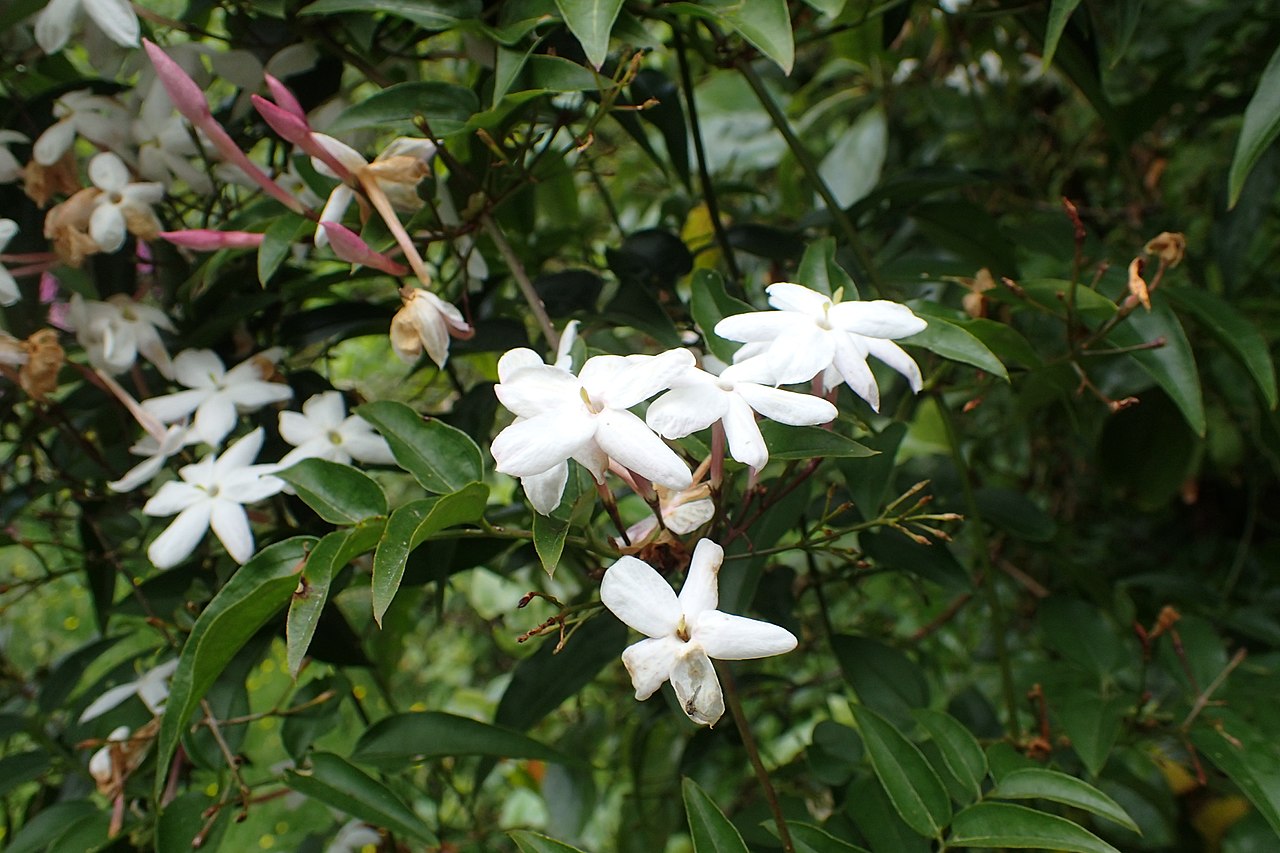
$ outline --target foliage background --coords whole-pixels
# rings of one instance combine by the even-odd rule
[[[726,567],[724,598],[801,636],[799,652],[736,670],[756,739],[790,822],[823,827],[811,850],[926,851],[909,802],[943,783],[958,812],[973,800],[939,733],[912,713],[939,710],[982,743],[993,782],[1029,762],[1084,780],[1124,810],[1142,835],[1041,787],[1034,802],[1123,850],[1269,850],[1280,830],[1280,719],[1272,711],[1280,631],[1275,477],[1280,446],[1270,349],[1277,336],[1275,203],[1280,161],[1269,132],[1240,143],[1250,100],[1265,107],[1280,22],[1271,3],[871,2],[625,3],[597,77],[571,27],[608,3],[141,2],[153,37],[248,49],[263,61],[292,43],[312,46],[318,61],[288,81],[308,108],[328,102],[355,145],[372,150],[394,132],[438,134],[451,158],[421,195],[448,194],[460,216],[442,227],[428,205],[414,224],[446,236],[426,248],[447,299],[467,298],[478,336],[455,345],[448,372],[393,361],[384,333],[399,300],[387,276],[290,254],[300,222],[232,187],[211,215],[193,195],[170,194],[165,223],[267,231],[261,252],[191,256],[153,244],[162,300],[181,316],[180,340],[225,351],[280,343],[298,400],[333,383],[357,399],[402,401],[486,443],[499,417],[491,389],[500,352],[539,340],[495,232],[532,278],[555,320],[582,319],[592,348],[623,352],[669,346],[707,315],[696,294],[718,286],[760,307],[767,282],[796,279],[822,257],[869,297],[899,298],[963,336],[917,351],[928,382],[919,397],[896,385],[878,416],[851,396],[840,400],[844,432],[882,455],[829,460],[756,523]],[[386,813],[350,806],[339,782],[317,791],[285,768],[320,752],[350,757],[374,722],[395,714],[440,712],[503,725],[530,736],[467,747],[446,727],[425,764],[410,752],[362,767],[451,850],[510,850],[507,831],[530,827],[588,850],[731,849],[733,833],[697,809],[699,785],[753,850],[781,849],[734,725],[697,730],[664,695],[636,705],[616,657],[627,637],[606,612],[586,622],[556,657],[553,639],[515,640],[557,610],[543,600],[515,607],[534,588],[576,605],[595,600],[608,517],[584,507],[553,577],[530,542],[539,530],[512,480],[489,472],[486,516],[416,549],[381,628],[371,618],[368,558],[338,573],[300,679],[288,676],[283,612],[228,646],[202,713],[254,721],[226,729],[244,764],[234,774],[204,728],[182,735],[189,765],[177,799],[158,809],[154,760],[129,779],[124,833],[107,840],[111,802],[92,791],[84,743],[150,717],[136,700],[81,726],[79,710],[187,634],[236,567],[213,545],[183,567],[160,574],[142,557],[151,522],[102,483],[127,468],[132,423],[68,370],[53,407],[37,407],[7,385],[1,418],[0,721],[4,838],[18,849],[188,849],[197,830],[226,849],[322,849],[350,814],[392,828]],[[0,113],[6,127],[38,137],[56,94],[87,85],[107,93],[130,86],[138,61],[91,58],[81,46],[47,58],[23,36],[38,2],[0,4],[7,30]],[[1187,256],[1101,346],[1081,347],[1126,295],[1127,263],[1163,230],[1186,234]],[[212,103],[240,144],[281,170],[289,153],[220,80]],[[99,297],[136,290],[133,260],[115,254],[58,274],[63,288]],[[862,709],[872,709],[933,763],[892,772],[877,764]],[[261,520],[260,545],[333,530],[294,498],[280,498]],[[896,521],[894,499],[924,480],[933,510],[966,516],[935,534]],[[23,227],[9,251],[40,251],[40,213],[15,186],[0,187],[0,206]],[[5,328],[21,338],[43,325],[46,307],[29,297],[3,313]],[[424,494],[401,470],[372,471],[395,507]],[[981,320],[964,301],[984,268],[993,282]],[[949,847],[1013,845],[1009,838],[965,836],[952,824]],[[803,466],[777,461],[763,481],[776,488]],[[462,235],[489,269],[469,281]],[[383,849],[424,843],[392,829]],[[635,499],[622,505],[629,522],[646,511]],[[1062,197],[1079,209],[1080,242]]]

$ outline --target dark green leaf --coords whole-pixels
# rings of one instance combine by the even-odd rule
[[[941,542],[928,545],[914,542],[894,530],[861,535],[860,540],[865,551],[878,565],[892,570],[910,573],[957,593],[972,592],[972,584],[965,569],[954,556],[946,544]]]
[[[1042,64],[1042,68],[1047,71],[1051,65],[1056,50],[1068,20],[1075,9],[1079,4],[1081,0],[1052,0],[1045,37]]]
[[[790,74],[794,61],[794,42],[790,17],[786,0],[752,0],[746,3],[739,0],[708,0],[706,5],[719,12],[721,19],[725,24],[738,32],[751,44],[776,63],[784,74]]]
[[[1275,370],[1268,345],[1254,324],[1224,299],[1208,291],[1189,288],[1169,288],[1161,291],[1178,310],[1191,315],[1225,348],[1234,355],[1252,376],[1268,407],[1274,409],[1277,405],[1277,388]]]
[[[750,853],[736,827],[727,819],[714,802],[692,779],[685,777],[682,781],[682,793],[691,833],[694,853]]]
[[[1121,731],[1126,704],[1121,697],[1113,697],[1105,700],[1099,695],[1090,691],[1077,689],[1053,703],[1063,728],[1070,739],[1073,748],[1092,776],[1096,777],[1104,768]]]
[[[974,805],[957,814],[951,826],[948,846],[954,848],[970,847],[985,848],[1024,848],[1047,849],[1077,853],[1120,853],[1114,847],[1076,824],[1063,818],[1016,805],[1002,803],[982,802]]]
[[[909,720],[912,709],[926,706],[929,697],[927,683],[918,666],[899,650],[871,638],[836,634],[831,639],[832,648],[840,667],[861,703],[890,718],[905,723]]]
[[[1008,381],[1007,369],[983,342],[959,324],[943,316],[941,311],[933,310],[927,303],[916,307],[916,312],[929,323],[924,330],[912,336],[900,339],[898,343],[909,346],[920,346],[946,358],[968,364]]]
[[[568,28],[581,44],[589,62],[598,70],[607,58],[610,34],[614,23],[622,6],[622,0],[556,0],[556,4]]]
[[[904,736],[888,721],[864,705],[853,705],[852,710],[874,771],[890,801],[905,823],[919,834],[928,837],[940,837],[951,816],[951,803],[945,787],[919,749]]]
[[[854,281],[836,259],[836,242],[834,237],[825,237],[809,244],[805,251],[798,268],[796,281],[804,286],[833,297],[840,290],[842,301],[853,301],[859,298],[858,290]]]
[[[293,594],[286,622],[287,665],[290,673],[296,678],[309,648],[327,600],[332,580],[337,571],[353,559],[376,545],[385,522],[379,517],[355,526],[334,531],[322,538],[308,556],[299,586]]]
[[[531,84],[528,88],[533,90],[556,93],[601,90],[609,88],[612,82],[609,78],[593,72],[592,70],[560,56],[540,54],[529,55],[524,65]]]
[[[929,853],[933,847],[903,822],[885,793],[881,784],[872,776],[861,776],[848,788],[848,801],[844,810],[875,853]]]
[[[372,424],[387,441],[398,463],[418,480],[425,490],[437,494],[446,494],[460,490],[469,484],[483,480],[483,462],[480,450],[473,440],[463,432],[434,419],[425,420],[405,404],[392,401],[380,401],[359,406],[356,413]]]
[[[296,589],[306,555],[316,540],[311,537],[295,537],[267,547],[239,569],[227,582],[199,616],[182,649],[178,667],[171,680],[170,692],[158,737],[155,792],[158,798],[163,791],[168,768],[179,739],[200,701],[214,681],[243,645],[274,615],[285,606]]]
[[[521,758],[545,760],[560,763],[575,763],[575,759],[513,730],[441,712],[423,712],[392,715],[374,724],[360,737],[352,756],[354,761],[389,770],[397,770],[429,759],[447,756],[476,755],[506,758]]]
[[[508,833],[522,853],[584,853],[580,849],[555,840],[543,835],[521,830]]]
[[[385,828],[397,834],[410,836],[428,844],[435,845],[439,842],[428,826],[404,802],[382,783],[340,757],[330,753],[313,753],[310,758],[310,770],[286,770],[286,780],[289,787],[309,797],[370,824]]]
[[[1280,47],[1272,55],[1245,110],[1243,125],[1231,163],[1228,180],[1229,206],[1234,207],[1240,196],[1247,178],[1261,156],[1280,134]]]
[[[976,797],[981,795],[983,781],[987,773],[987,760],[979,742],[964,725],[948,714],[928,709],[921,708],[911,712],[916,721],[930,736],[938,748],[947,769],[962,786]]]
[[[100,813],[100,809],[93,803],[87,800],[73,800],[51,804],[29,819],[11,838],[6,838],[5,853],[40,853],[49,849],[50,844],[65,832],[68,827],[84,820],[91,819]]]
[[[1048,645],[1064,657],[1092,674],[1100,683],[1110,678],[1129,653],[1118,637],[1116,628],[1098,608],[1086,602],[1062,596],[1055,596],[1042,603],[1039,614],[1040,628]]]
[[[875,456],[878,452],[834,431],[814,426],[790,426],[771,421],[764,421],[759,424],[771,458],[784,460],[799,459],[809,460],[817,457],[834,458],[857,458]]]
[[[1084,810],[1112,821],[1135,832],[1140,831],[1137,825],[1117,803],[1105,794],[1082,780],[1059,772],[1043,768],[1029,768],[1013,771],[1002,778],[997,786],[988,796],[997,799],[1044,799]]]
[[[5,796],[16,787],[39,778],[52,766],[52,756],[44,750],[32,750],[30,751],[14,753],[0,758],[0,797]]]
[[[740,345],[726,340],[714,334],[714,326],[726,316],[754,311],[750,305],[728,295],[722,278],[717,271],[701,268],[694,271],[691,281],[691,297],[690,312],[702,333],[704,342],[713,355],[726,364],[732,363],[733,355]]]
[[[382,12],[411,21],[430,31],[444,31],[470,19],[478,17],[481,10],[481,0],[317,0],[301,9],[300,14],[309,15],[324,15],[348,12]]]
[[[463,131],[473,115],[479,111],[479,100],[472,90],[456,84],[434,81],[415,81],[392,85],[356,103],[344,111],[326,131],[330,133],[339,133],[364,128],[382,128],[393,127],[408,131],[414,130],[416,119],[426,118],[433,136],[442,137]]]
[[[481,483],[472,483],[458,491],[441,497],[418,500],[396,509],[389,518],[375,553],[373,569],[372,603],[375,620],[381,625],[382,618],[399,589],[409,554],[432,534],[453,526],[476,521],[483,514],[488,494],[488,487]]]
[[[222,837],[231,822],[232,810],[220,808],[213,818],[212,827],[205,828],[210,821],[204,814],[210,803],[210,799],[205,792],[193,790],[179,796],[164,806],[156,825],[155,853],[190,853],[194,849],[193,840],[200,836],[204,850],[219,850]]]
[[[787,825],[797,853],[868,853],[862,848],[839,839],[819,827],[809,824],[788,820]],[[776,829],[771,822],[767,827],[776,834]]]
[[[374,516],[381,516],[387,514],[387,499],[380,486],[369,476],[351,466],[316,458],[308,458],[276,474],[295,488],[300,498],[324,520],[334,524],[355,524]]]
[[[293,245],[310,225],[310,221],[294,213],[285,213],[275,220],[266,230],[258,250],[257,267],[260,284],[265,287],[280,266],[290,255]]]
[[[1013,536],[1031,542],[1049,542],[1057,533],[1056,523],[1041,509],[1022,493],[1011,489],[989,487],[978,490],[975,494],[975,499],[984,521],[992,524]]]
[[[1280,753],[1272,737],[1267,736],[1233,714],[1222,711],[1219,725],[1198,725],[1191,729],[1191,739],[1195,746],[1232,780],[1265,818],[1275,833],[1280,834]]]
[[[1141,404],[1123,409],[1106,420],[1098,445],[1098,459],[1104,480],[1122,493],[1125,498],[1143,510],[1155,510],[1165,506],[1179,494],[1200,458],[1197,449],[1201,444],[1169,396],[1160,389],[1152,389],[1142,395]]]
[[[1176,315],[1163,301],[1157,301],[1150,312],[1137,310],[1107,335],[1107,342],[1116,347],[1135,347],[1161,340],[1165,343],[1158,348],[1137,350],[1129,354],[1169,395],[1178,406],[1190,427],[1199,436],[1203,437],[1206,429],[1206,419],[1199,375],[1191,345]]]

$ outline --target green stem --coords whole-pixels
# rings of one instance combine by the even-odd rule
[[[856,227],[820,174],[819,165],[791,127],[789,120],[778,105],[749,61],[740,58],[736,65],[777,128],[808,179],[823,201],[857,258],[865,273],[867,281],[877,295],[883,295],[884,290],[870,253],[864,245]]]
[[[773,817],[785,853],[795,853],[795,849],[776,793],[760,755],[758,747],[742,708],[734,677],[731,668],[727,663],[716,661],[715,666],[723,686],[723,693],[741,737],[757,779],[761,787]]]
[[[953,420],[943,400],[939,397],[937,408],[944,426],[952,458],[960,477],[967,509],[968,526],[974,541],[982,588],[990,613],[991,627],[1001,674],[1002,691],[1010,732],[1021,734],[1017,710],[1018,706],[1010,656],[1005,633],[1006,628],[1004,615],[996,587],[996,575],[991,561],[989,545],[981,513],[976,501],[970,470],[963,457]]]

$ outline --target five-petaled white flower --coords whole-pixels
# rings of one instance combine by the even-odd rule
[[[0,263],[0,306],[8,306],[16,303],[20,298],[20,291],[12,274]],[[19,229],[15,221],[7,218],[0,218],[0,253],[4,250],[9,242]]]
[[[756,412],[775,421],[793,426],[812,425],[830,422],[838,415],[836,407],[823,398],[775,388],[770,358],[753,358],[724,368],[718,375],[691,366],[672,382],[672,389],[652,403],[646,415],[648,425],[667,439],[681,438],[720,421],[723,426],[730,454],[736,460],[758,470],[768,462],[768,451],[755,418]]]
[[[390,338],[393,349],[402,361],[411,364],[419,358],[424,349],[435,364],[442,369],[447,360],[450,337],[470,337],[473,331],[457,308],[425,289],[406,286],[401,288],[402,306],[391,321]]]
[[[828,387],[843,381],[878,412],[880,392],[866,359],[873,355],[907,378],[913,392],[923,387],[919,367],[893,340],[921,332],[928,325],[903,305],[884,300],[843,302],[795,283],[776,283],[768,286],[769,302],[778,311],[754,312],[727,316],[714,327],[717,336],[749,343],[735,357],[735,361],[763,355],[769,359],[777,384],[804,382],[831,368],[824,378]]]
[[[218,447],[235,425],[238,412],[250,412],[269,404],[289,399],[293,392],[287,384],[266,381],[284,350],[274,348],[258,353],[227,371],[219,356],[209,350],[187,350],[178,354],[173,361],[174,379],[189,389],[149,399],[141,403],[145,410],[164,423],[176,422],[195,411],[192,427],[193,434],[211,446]]]
[[[91,20],[114,42],[125,47],[138,47],[141,28],[132,5],[128,0],[50,0],[36,20],[35,33],[37,43],[46,54],[52,54],[62,49],[68,41],[83,13],[87,13]]]
[[[568,458],[580,462],[601,484],[610,459],[645,478],[672,489],[685,489],[693,482],[687,466],[639,417],[627,410],[668,387],[672,378],[694,363],[692,354],[684,349],[671,350],[656,356],[597,356],[587,360],[577,377],[562,367],[546,365],[534,351],[522,348],[509,351],[499,360],[496,396],[518,418],[495,437],[491,447],[497,470],[520,478],[535,509],[545,514],[557,506],[568,476]]]
[[[78,294],[72,294],[65,317],[66,325],[77,334],[77,340],[85,350],[91,365],[116,376],[133,366],[139,353],[146,357],[165,378],[172,378],[174,366],[157,330],[175,331],[173,324],[165,313],[159,309],[136,302],[124,294],[111,295],[106,301],[85,300]]]
[[[188,556],[211,527],[233,559],[242,564],[252,556],[254,547],[253,535],[243,505],[257,502],[280,492],[285,483],[268,472],[276,466],[252,464],[263,444],[264,432],[260,427],[230,445],[221,456],[211,452],[198,462],[179,469],[180,481],[167,481],[143,507],[144,514],[155,516],[177,515],[173,522],[152,542],[147,551],[148,557],[157,568],[165,569],[176,565]]]
[[[32,151],[33,159],[40,165],[51,166],[58,162],[71,148],[78,134],[106,150],[115,150],[122,146],[127,136],[128,118],[121,104],[109,97],[93,94],[91,90],[84,89],[63,93],[55,102],[52,111],[57,121],[46,129],[34,143]]]
[[[769,623],[718,611],[718,574],[723,557],[722,547],[706,538],[697,543],[683,588],[678,597],[664,579],[646,562],[624,555],[606,571],[601,587],[601,601],[622,621],[649,638],[627,647],[622,656],[639,700],[647,699],[669,679],[684,712],[697,724],[713,726],[724,713],[722,690],[710,659],[733,660],[754,659],[792,651],[798,643],[788,630]]]
[[[157,182],[131,182],[128,168],[118,155],[108,151],[95,155],[89,164],[89,176],[93,183],[101,192],[94,200],[95,205],[89,224],[89,234],[105,253],[115,252],[124,244],[127,231],[144,240],[154,240],[163,228],[152,207],[163,199],[165,191],[164,185]]]
[[[334,390],[312,396],[302,405],[302,412],[284,411],[279,414],[279,431],[282,438],[295,447],[278,462],[278,469],[283,470],[306,458],[318,458],[348,465],[353,459],[372,464],[392,464],[394,459],[386,440],[374,432],[372,425],[357,415],[348,416],[341,392]]]

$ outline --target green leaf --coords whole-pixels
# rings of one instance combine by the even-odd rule
[[[1275,833],[1280,834],[1280,755],[1273,738],[1264,734],[1229,712],[1219,712],[1219,725],[1198,725],[1192,728],[1191,739],[1195,746],[1234,782],[1263,816]]]
[[[1104,699],[1097,693],[1086,690],[1076,689],[1067,695],[1051,701],[1073,748],[1092,776],[1097,777],[1104,767],[1121,732],[1126,703],[1120,696]]]
[[[87,800],[72,800],[52,803],[26,821],[18,831],[10,837],[5,838],[5,853],[40,853],[49,849],[49,845],[65,832],[68,827],[91,818],[100,813],[100,809],[93,803]]]
[[[1256,326],[1227,301],[1208,291],[1185,287],[1173,287],[1161,291],[1178,310],[1189,314],[1244,366],[1254,380],[1268,407],[1275,410],[1277,404],[1277,386],[1275,370],[1268,345]]]
[[[787,825],[797,853],[867,853],[865,849],[837,838],[819,827],[809,824],[788,820]],[[771,821],[766,827],[776,836],[776,828]]]
[[[852,711],[874,772],[897,812],[906,824],[920,835],[938,838],[951,817],[950,799],[942,782],[918,748],[885,719],[864,705],[854,705]]]
[[[819,166],[819,174],[830,190],[840,208],[847,209],[869,195],[879,182],[887,155],[888,137],[888,123],[883,106],[878,104],[866,110],[846,129],[829,149]]]
[[[1056,535],[1057,527],[1053,519],[1023,493],[1013,489],[988,487],[976,491],[975,500],[983,519],[1015,537],[1032,542],[1048,542]]]
[[[288,602],[296,589],[306,555],[316,540],[312,537],[295,537],[267,547],[236,571],[199,616],[182,649],[178,666],[171,680],[170,691],[157,740],[155,796],[159,798],[164,789],[168,769],[179,739],[207,690],[243,645]]]
[[[372,825],[385,828],[396,834],[410,836],[428,844],[435,845],[439,843],[435,835],[416,813],[385,785],[337,755],[321,752],[311,754],[309,770],[286,770],[286,783],[293,790]]]
[[[832,650],[845,676],[862,704],[890,718],[904,723],[908,721],[912,710],[927,705],[929,696],[927,682],[918,666],[899,650],[872,638],[846,635],[833,635],[831,639]]]
[[[354,761],[389,770],[397,770],[436,757],[472,755],[545,760],[565,764],[574,764],[576,759],[513,730],[442,712],[422,712],[392,715],[381,720],[365,731],[358,741],[352,756]]]
[[[293,245],[310,225],[310,221],[292,212],[281,215],[266,230],[258,250],[257,263],[258,278],[261,285],[265,287],[283,262],[288,258],[292,250]]]
[[[1080,779],[1052,770],[1041,768],[1029,768],[1013,771],[1002,778],[997,786],[988,796],[997,799],[1044,799],[1087,811],[1116,823],[1134,832],[1140,833],[1139,827],[1119,805],[1107,795]]]
[[[723,317],[755,311],[750,305],[729,295],[726,290],[723,279],[717,271],[702,268],[694,270],[691,280],[691,296],[690,311],[702,334],[706,346],[714,356],[727,364],[732,363],[733,356],[740,344],[721,338],[714,333],[714,327]]]
[[[724,24],[740,33],[745,39],[777,64],[784,74],[790,74],[794,63],[795,47],[790,17],[786,0],[706,0],[706,5],[716,10]]]
[[[914,335],[898,340],[898,344],[923,347],[944,357],[970,365],[1008,381],[1007,369],[982,341],[957,323],[942,315],[942,311],[926,303],[915,307],[915,312],[929,323],[924,330]]]
[[[374,617],[380,626],[384,615],[399,589],[409,554],[432,534],[453,526],[476,521],[483,515],[488,495],[488,486],[481,483],[472,483],[458,491],[441,497],[418,500],[396,509],[389,518],[375,552],[373,567],[372,600]]]
[[[317,0],[301,9],[300,15],[324,15],[347,12],[381,12],[411,21],[428,30],[435,31],[445,31],[480,15],[482,5],[480,0]]]
[[[512,838],[522,853],[585,853],[578,848],[550,838],[546,836],[523,830],[508,832],[508,836]]]
[[[532,54],[525,60],[524,67],[528,74],[530,82],[529,90],[560,93],[564,92],[605,90],[611,87],[612,80],[564,57],[541,54]]]
[[[750,853],[739,832],[712,800],[692,779],[685,777],[682,781],[682,793],[691,833],[694,853]]]
[[[1075,9],[1079,4],[1081,0],[1052,0],[1046,31],[1042,63],[1042,67],[1046,72],[1051,65],[1056,50],[1068,20]]]
[[[760,428],[772,459],[792,460],[797,459],[812,459],[816,457],[837,458],[858,458],[874,456],[879,452],[834,431],[814,426],[790,426],[772,421],[761,421]]]
[[[232,809],[219,809],[210,828],[206,826],[209,822],[204,813],[210,804],[210,799],[203,791],[193,790],[177,797],[163,807],[156,825],[154,844],[155,853],[190,853],[194,850],[193,841],[197,836],[201,836],[204,850],[219,850],[222,837],[230,823]]]
[[[338,133],[371,127],[384,128],[391,126],[406,130],[412,130],[420,117],[426,119],[434,136],[443,137],[463,131],[471,117],[480,110],[479,100],[471,89],[455,84],[436,81],[415,81],[392,85],[346,109],[325,132]]]
[[[589,61],[598,71],[607,57],[610,34],[614,23],[622,6],[622,0],[556,0],[556,5],[570,31],[580,42]]]
[[[975,797],[981,796],[983,782],[987,773],[987,760],[979,742],[965,726],[949,714],[924,708],[911,712],[916,721],[930,736],[941,754],[943,762],[950,773],[965,789],[974,793]]]
[[[340,569],[353,559],[376,545],[386,521],[377,517],[356,526],[333,531],[321,539],[307,557],[300,583],[292,597],[286,622],[287,663],[290,674],[296,679],[315,632],[328,597],[333,578]]]
[[[950,848],[970,847],[985,848],[1025,848],[1046,849],[1076,853],[1120,853],[1114,847],[1078,825],[1064,818],[1016,805],[1002,803],[982,802],[969,807],[955,816],[947,843]]]
[[[588,493],[582,479],[589,475],[579,466],[571,464],[564,492],[559,505],[547,517],[535,512],[532,525],[533,543],[547,577],[553,577],[559,562],[576,507],[584,496],[594,496],[594,490]]]
[[[1269,61],[1245,110],[1243,124],[1228,175],[1229,206],[1234,207],[1238,201],[1247,178],[1261,156],[1280,134],[1280,48],[1278,48]]]
[[[1165,391],[1173,400],[1196,435],[1204,437],[1206,429],[1206,419],[1199,375],[1191,345],[1180,322],[1169,306],[1162,301],[1157,301],[1150,312],[1138,309],[1108,334],[1107,341],[1115,347],[1135,347],[1161,339],[1165,344],[1159,348],[1138,350],[1129,354]]]
[[[39,778],[52,767],[52,756],[46,751],[38,749],[24,752],[13,753],[0,758],[0,797],[5,796],[16,787]]]
[[[483,463],[480,449],[467,434],[435,419],[425,420],[405,404],[392,401],[380,401],[359,406],[356,413],[372,424],[387,441],[398,463],[413,476],[429,493],[446,494],[460,490],[471,483],[483,480]]]
[[[842,291],[842,301],[858,300],[859,294],[856,285],[852,278],[836,259],[836,240],[832,237],[826,237],[809,243],[799,264],[795,282],[832,297],[838,291]]]
[[[317,458],[302,460],[276,475],[294,487],[299,497],[325,521],[335,524],[355,524],[374,516],[381,516],[387,514],[387,499],[381,487],[369,476],[351,466]]]

